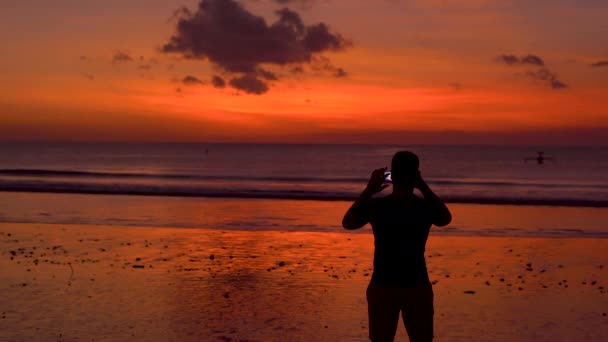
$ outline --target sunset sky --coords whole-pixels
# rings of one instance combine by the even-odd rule
[[[10,0],[0,2],[0,119],[0,140],[169,141],[314,143],[539,144],[608,145],[608,1],[602,0],[251,0],[53,0]]]

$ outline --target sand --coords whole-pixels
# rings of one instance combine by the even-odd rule
[[[217,230],[78,225],[0,223],[0,341],[367,341],[367,314],[364,294],[371,272],[373,241],[371,234]],[[436,341],[605,341],[608,334],[608,239],[588,238],[528,238],[431,236],[427,245],[427,262],[435,293]],[[396,341],[408,341],[400,322]]]

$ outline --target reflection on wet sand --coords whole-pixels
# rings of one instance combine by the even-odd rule
[[[137,340],[300,341],[367,341],[367,323],[365,291],[371,272],[373,242],[370,234],[140,228],[92,226],[25,224],[0,224],[0,231],[0,292],[5,299],[0,318],[0,337],[4,340],[56,339]],[[493,341],[572,340],[576,338],[599,340],[607,334],[607,270],[607,239],[450,237],[431,235],[427,247],[427,262],[436,297],[436,335],[438,340],[466,341],[475,336],[484,336]],[[396,340],[405,340],[405,332],[400,322]]]

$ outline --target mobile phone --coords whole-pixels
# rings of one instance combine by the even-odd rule
[[[391,172],[389,171],[385,171],[384,174],[384,183],[392,183]]]

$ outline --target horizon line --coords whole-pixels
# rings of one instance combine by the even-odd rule
[[[583,148],[608,148],[608,144],[574,144],[568,145],[564,144],[538,143],[509,144],[491,143],[398,143],[380,143],[376,142],[362,143],[352,143],[346,142],[342,143],[336,142],[298,142],[254,141],[243,141],[239,142],[229,141],[190,141],[168,140],[68,140],[53,139],[29,140],[0,140],[0,144],[67,144],[71,143],[76,144],[140,144],[205,145],[287,145],[297,146],[312,145],[337,146],[400,146],[407,145],[412,146],[447,147],[451,146],[456,147],[534,147],[561,148],[570,148],[574,147]]]

